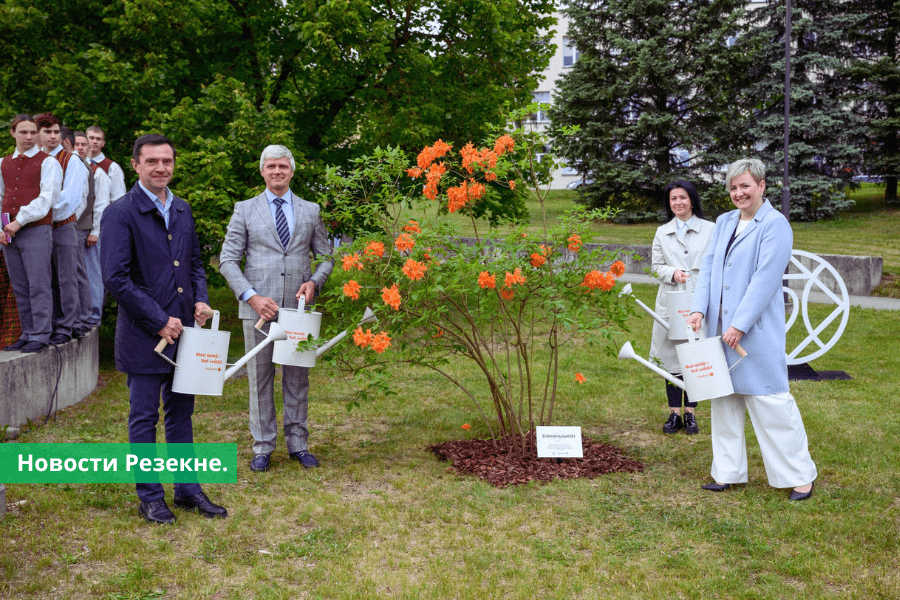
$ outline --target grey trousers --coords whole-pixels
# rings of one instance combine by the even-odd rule
[[[77,275],[79,306],[78,316],[76,320],[75,327],[79,329],[87,329],[91,328],[93,324],[92,317],[92,301],[91,286],[87,269],[87,256],[89,248],[86,245],[86,239],[90,234],[90,230],[77,230],[78,250]]]
[[[52,269],[53,273],[53,297],[54,305],[53,332],[71,336],[75,327],[79,315],[80,305],[78,279],[78,262],[79,258],[78,235],[76,223],[72,222],[60,227],[53,229]]]
[[[252,446],[254,454],[270,454],[276,449],[277,423],[274,395],[274,378],[276,365],[272,362],[273,344],[270,343],[246,364],[249,384],[249,425],[254,441]],[[308,412],[309,368],[283,365],[282,371],[283,423],[286,447],[289,453],[308,450]],[[245,342],[245,354],[249,352],[265,339],[265,335],[254,328],[255,320],[242,320]],[[267,322],[262,329],[267,332],[270,326]]]
[[[21,340],[34,341],[48,344],[52,329],[53,298],[51,288],[52,277],[51,272],[52,234],[50,225],[41,225],[19,230],[11,243],[2,247],[11,283],[16,300],[22,331]]]

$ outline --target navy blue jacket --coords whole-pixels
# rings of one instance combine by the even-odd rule
[[[103,282],[107,291],[118,301],[118,314],[115,339],[115,360],[118,371],[134,374],[156,374],[172,372],[174,368],[155,353],[154,349],[160,338],[158,332],[167,324],[169,316],[179,318],[185,327],[194,325],[194,307],[196,302],[208,303],[207,283],[191,209],[185,201],[176,196],[172,201],[168,231],[161,214],[147,194],[136,184],[127,194],[109,206],[103,213],[101,224],[101,263]],[[167,346],[164,354],[174,359],[178,340],[175,344]]]

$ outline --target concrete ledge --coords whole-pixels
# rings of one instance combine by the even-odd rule
[[[837,271],[845,283],[849,296],[869,296],[872,290],[881,284],[883,259],[878,256],[819,255]],[[651,268],[651,245],[601,244],[584,244],[583,248],[587,251],[599,249],[615,253],[622,253],[621,259],[625,264],[627,274],[648,274],[645,270]],[[820,280],[834,292],[839,292],[835,280],[826,269],[820,276]],[[475,239],[463,237],[460,241],[470,246],[475,245]],[[803,282],[796,280],[791,280],[791,288],[802,288]],[[808,268],[814,269],[816,265],[810,265],[806,259],[801,259],[801,263]],[[787,273],[795,273],[799,271],[790,264]],[[624,253],[634,253],[634,256],[625,256]],[[600,267],[607,268],[608,264]]]
[[[869,296],[872,290],[881,284],[883,261],[882,257],[862,256],[830,255],[820,254],[819,256],[836,270],[845,284],[848,294],[852,296]],[[819,280],[833,292],[840,294],[836,281],[830,272],[826,268],[818,276]],[[805,257],[799,257],[799,262],[808,269],[813,270],[819,266]],[[789,280],[791,289],[802,289],[804,281],[799,280]],[[800,272],[792,263],[788,268],[788,274]]]
[[[99,372],[99,329],[95,328],[84,338],[70,341],[65,344],[47,349],[37,354],[28,354],[0,351],[0,424],[16,427],[30,419],[34,420],[47,414],[53,404],[54,411],[76,404],[93,392],[97,384]],[[52,399],[56,388],[56,399]]]

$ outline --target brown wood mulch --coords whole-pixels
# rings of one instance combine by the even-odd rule
[[[474,475],[497,487],[524,484],[530,481],[551,481],[556,479],[593,478],[605,474],[619,472],[643,472],[643,463],[627,457],[624,451],[611,445],[595,441],[586,436],[582,436],[583,458],[564,458],[559,462],[552,458],[540,458],[536,456],[534,431],[528,435],[528,451],[524,457],[514,448],[511,436],[498,439],[495,444],[492,440],[454,440],[426,447],[441,460],[449,460],[453,464],[447,471],[465,475]]]

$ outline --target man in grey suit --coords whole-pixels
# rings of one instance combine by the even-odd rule
[[[311,273],[310,254],[331,256],[331,248],[318,205],[301,199],[290,191],[290,182],[295,169],[295,162],[290,151],[285,146],[272,145],[265,147],[260,159],[260,172],[266,184],[266,190],[256,197],[237,203],[228,227],[220,258],[220,271],[239,300],[239,316],[242,320],[247,353],[264,340],[264,333],[253,327],[260,317],[268,321],[275,317],[280,307],[297,308],[299,297],[304,296],[307,304],[312,304],[317,286],[320,290],[334,267],[330,260],[322,262]],[[250,427],[254,440],[251,470],[266,471],[276,445],[277,427],[274,399],[275,366],[272,362],[273,349],[271,343],[247,363],[249,385]],[[320,464],[308,449],[308,368],[284,365],[282,376],[284,433],[289,456],[308,469]],[[247,258],[244,270],[240,268],[241,258]],[[268,322],[262,329],[268,331]]]

